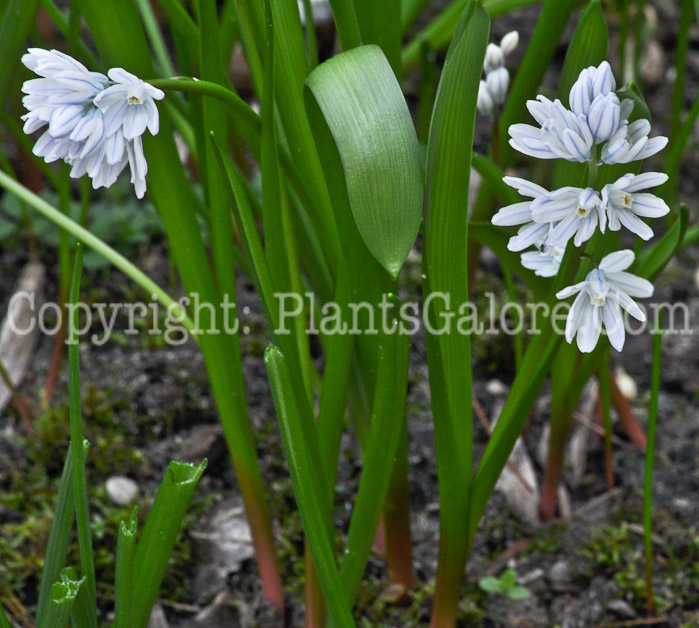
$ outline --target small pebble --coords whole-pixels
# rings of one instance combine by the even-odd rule
[[[137,484],[129,478],[122,476],[111,476],[106,482],[106,486],[107,494],[114,503],[121,506],[125,506],[133,502],[137,497],[139,489]]]
[[[497,396],[507,394],[508,390],[503,382],[497,379],[493,379],[488,381],[486,385],[486,390],[489,394],[493,396]]]
[[[553,565],[549,571],[548,578],[554,586],[562,586],[570,583],[572,577],[570,566],[566,560],[559,560]]]
[[[627,400],[635,400],[638,396],[638,389],[634,379],[622,368],[620,367],[615,370],[615,380],[621,392]]]
[[[625,601],[621,599],[616,599],[610,601],[607,605],[607,609],[616,613],[621,616],[631,618],[635,618],[636,614],[632,607]]]

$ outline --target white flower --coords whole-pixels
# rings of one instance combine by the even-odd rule
[[[121,128],[125,139],[131,140],[142,135],[147,127],[153,136],[159,132],[159,119],[158,110],[153,100],[164,99],[164,92],[151,86],[132,74],[120,68],[114,68],[108,71],[109,79],[115,83],[103,91],[94,99],[94,104],[104,112],[106,134],[109,135]]]
[[[537,245],[537,251],[524,252],[521,256],[521,262],[523,267],[534,271],[537,276],[546,277],[552,277],[557,274],[562,260],[565,253],[565,246],[562,247],[550,245],[543,242]]]
[[[514,204],[500,209],[492,218],[493,224],[500,226],[524,225],[508,243],[508,250],[521,251],[535,244],[544,244],[561,248],[573,237],[575,246],[579,246],[593,235],[598,225],[603,233],[606,226],[606,216],[602,208],[599,194],[590,188],[566,187],[550,192],[539,186],[523,179],[504,176],[503,180],[512,187],[516,188],[521,195],[530,197],[534,200]]]
[[[597,192],[590,188],[565,187],[549,193],[544,197],[535,200],[532,204],[532,216],[534,221],[538,223],[550,223],[554,224],[546,242],[555,246],[564,246],[572,237],[577,248],[593,235],[598,225],[601,232],[605,232],[606,222],[606,216],[601,206],[601,200]]]
[[[582,353],[590,353],[597,345],[603,323],[612,346],[618,351],[622,350],[625,339],[625,330],[622,309],[638,320],[645,321],[645,314],[631,297],[650,297],[653,293],[653,285],[646,280],[625,271],[634,262],[634,253],[629,250],[623,250],[608,255],[603,258],[598,268],[590,272],[584,281],[561,290],[556,296],[561,300],[578,293],[568,315],[565,332],[566,339],[570,344],[576,335],[578,347]]]
[[[591,106],[594,100],[599,96],[605,96],[615,91],[616,87],[616,83],[610,66],[607,61],[603,61],[598,67],[591,66],[581,71],[580,75],[572,87],[569,95],[569,99],[571,110],[577,115],[588,115]]]
[[[542,128],[527,124],[514,124],[509,127],[510,145],[523,154],[542,159],[550,159],[561,158],[569,161],[586,162],[591,159],[591,150],[594,140],[585,115],[577,115],[565,108],[559,100],[551,101],[540,94],[535,101],[527,101],[527,108]]]
[[[72,166],[70,177],[78,178],[87,174],[91,179],[94,188],[111,186],[128,162],[131,169],[131,179],[139,198],[143,197],[146,187],[147,164],[143,152],[141,137],[147,127],[153,135],[159,131],[159,118],[154,99],[163,99],[164,93],[123,70],[116,68],[109,71],[108,76],[90,71],[78,61],[58,51],[49,51],[33,48],[22,59],[24,64],[43,78],[27,80],[22,89],[26,95],[22,101],[29,112],[22,117],[25,122],[24,131],[28,134],[48,126],[35,144],[33,152],[49,163],[61,159]]]
[[[534,201],[525,201],[501,208],[492,218],[492,223],[499,226],[525,225],[519,229],[517,236],[512,237],[508,243],[508,249],[512,251],[521,251],[537,243],[545,241],[548,235],[550,226],[547,224],[534,222],[532,214],[532,206]],[[550,193],[542,187],[523,179],[512,177],[504,177],[504,182],[516,189],[522,195],[536,200],[544,197]]]
[[[651,128],[650,122],[645,119],[640,119],[629,124],[627,120],[623,121],[615,133],[604,146],[601,157],[602,161],[607,164],[624,164],[645,159],[661,151],[668,144],[668,138],[661,136],[648,139]]]
[[[640,191],[661,185],[669,179],[665,173],[650,172],[639,175],[626,174],[612,184],[606,185],[602,191],[602,204],[607,214],[610,230],[615,231],[620,230],[622,224],[631,231],[645,240],[650,239],[653,235],[653,230],[641,219],[662,217],[670,212],[669,207],[663,200],[650,193]]]

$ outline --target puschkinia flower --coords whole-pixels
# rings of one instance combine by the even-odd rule
[[[599,193],[589,188],[566,187],[550,192],[539,186],[523,179],[512,177],[506,177],[502,180],[519,191],[521,195],[530,197],[534,200],[514,204],[500,209],[492,219],[493,224],[500,226],[524,225],[508,243],[508,250],[521,251],[535,244],[561,248],[572,238],[575,246],[579,246],[590,238],[598,227],[604,232],[607,220]]]
[[[668,142],[668,138],[663,136],[648,138],[652,126],[647,119],[639,119],[629,124],[627,120],[623,120],[622,123],[603,148],[601,156],[602,162],[608,164],[624,164],[645,159],[663,150]]]
[[[612,346],[618,351],[622,350],[625,340],[625,330],[622,309],[638,320],[645,321],[647,317],[632,297],[650,297],[653,293],[653,287],[650,282],[626,271],[634,261],[634,253],[629,250],[622,250],[605,256],[597,268],[589,273],[584,281],[561,290],[556,295],[560,300],[578,294],[570,310],[566,321],[565,337],[570,344],[577,335],[577,345],[581,352],[589,353],[596,347],[603,325]]]
[[[655,218],[665,216],[670,210],[667,204],[661,199],[643,190],[661,185],[669,179],[665,173],[649,172],[640,175],[626,174],[614,183],[606,185],[602,190],[602,205],[607,215],[609,228],[613,231],[620,230],[622,225],[645,240],[650,239],[653,235],[653,231],[641,218]]]
[[[597,146],[602,146],[600,158],[606,164],[628,163],[650,157],[664,148],[668,139],[664,137],[649,138],[650,123],[643,119],[629,123],[629,117],[633,110],[633,101],[629,99],[621,101],[615,92],[616,83],[609,64],[605,61],[599,66],[584,69],[571,89],[569,97],[570,109],[566,108],[558,99],[552,101],[540,95],[537,100],[527,101],[527,107],[540,127],[528,124],[514,124],[509,129],[511,146],[526,155],[542,159],[552,159],[561,158],[569,161],[586,162],[597,159]]]
[[[22,102],[29,112],[21,117],[25,121],[24,130],[28,134],[47,127],[34,146],[33,152],[48,163],[61,159],[72,166],[71,177],[78,178],[87,174],[92,180],[94,188],[111,186],[126,166],[130,166],[132,183],[139,198],[145,195],[147,167],[141,137],[147,128],[154,136],[159,130],[158,111],[154,101],[164,98],[164,93],[120,68],[111,69],[106,76],[96,72],[91,72],[83,65],[64,53],[33,48],[22,59],[23,64],[42,78],[25,81],[22,90],[26,95]]]
[[[565,253],[565,247],[553,246],[542,242],[538,244],[536,251],[530,251],[526,252],[521,255],[521,262],[523,267],[533,271],[537,276],[546,277],[553,277],[557,275],[562,260]]]
[[[484,65],[485,80],[480,80],[477,102],[477,110],[484,115],[491,115],[495,107],[504,104],[507,95],[510,79],[509,73],[505,65],[505,57],[511,53],[517,46],[519,41],[518,31],[511,31],[502,38],[500,45],[490,43],[486,50]]]

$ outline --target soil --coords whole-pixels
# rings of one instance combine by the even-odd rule
[[[303,626],[302,584],[303,536],[291,489],[262,358],[265,324],[251,284],[239,279],[239,307],[249,306],[248,322],[258,333],[243,339],[244,369],[250,414],[273,512],[287,593],[288,614],[284,622],[263,599],[254,559],[245,556],[220,582],[203,589],[194,582],[203,560],[193,537],[208,513],[240,495],[222,438],[201,355],[193,341],[166,349],[144,335],[122,337],[99,348],[83,342],[81,360],[85,434],[92,443],[88,468],[94,509],[106,522],[106,533],[95,541],[106,552],[100,582],[109,582],[114,523],[129,510],[116,508],[105,494],[104,483],[110,475],[126,475],[137,483],[146,511],[169,459],[208,460],[208,467],[198,487],[162,593],[162,608],[171,628]],[[595,436],[583,480],[574,487],[568,468],[563,475],[571,500],[572,517],[539,526],[526,525],[509,511],[504,497],[497,491],[490,500],[468,563],[461,608],[461,626],[561,626],[632,625],[646,617],[643,577],[642,495],[645,457],[615,422],[613,454],[614,489],[605,480],[603,442]],[[654,480],[654,567],[657,620],[643,625],[699,626],[699,533],[695,528],[699,515],[699,337],[689,332],[665,337]],[[359,626],[414,627],[427,625],[437,561],[439,505],[424,339],[416,335],[412,343],[409,400],[410,476],[416,590],[404,598],[387,589],[384,562],[371,558],[355,615]],[[53,338],[43,336],[21,392],[34,402],[37,436],[26,438],[17,412],[9,408],[0,420],[0,527],[49,516],[39,511],[52,501],[68,438],[66,414],[67,368],[62,368],[51,407],[42,406],[41,394],[53,351]],[[513,355],[509,344],[483,337],[474,344],[474,393],[491,420],[513,378]],[[648,2],[659,18],[652,38],[665,53],[655,80],[643,86],[659,134],[667,133],[677,9],[672,2]],[[657,282],[654,300],[687,303],[692,332],[699,317],[699,249],[692,245],[674,259]],[[623,354],[614,354],[614,363],[625,370],[639,389],[632,406],[641,424],[646,425],[652,338],[647,334],[628,338]],[[361,469],[358,445],[350,430],[343,441],[335,511],[339,534],[345,534]],[[141,296],[118,270],[87,272],[83,292],[92,301],[128,301]],[[19,269],[27,260],[24,242],[15,240],[0,251],[0,316],[4,314]],[[483,592],[476,583],[484,575],[498,575],[509,566],[532,595],[521,602]],[[535,24],[537,9],[519,10],[493,24],[492,40],[517,27],[522,41],[511,62],[514,68]],[[170,282],[166,245],[157,239],[133,254],[163,286]],[[694,210],[699,153],[689,148],[683,166],[679,196]],[[530,420],[525,443],[534,461],[539,436],[548,420],[548,394],[545,389]],[[692,27],[686,105],[690,106],[699,85],[699,33]],[[502,279],[485,251],[475,290],[503,293]],[[10,505],[3,497],[17,494],[17,482],[23,478],[36,480],[46,502],[40,508],[28,497]],[[28,566],[22,589],[13,591],[23,606],[35,604],[37,565]],[[40,254],[49,271],[48,298],[55,298],[57,277],[55,253],[44,246]],[[42,556],[46,527],[21,539],[27,555]],[[419,298],[419,271],[414,265],[404,272],[406,294]],[[573,27],[569,28],[546,83],[553,86]],[[479,118],[477,149],[487,151],[488,127]],[[99,590],[106,626],[111,605],[108,586]],[[475,431],[477,458],[488,440],[480,424]],[[7,593],[9,574],[0,570],[0,597]],[[611,24],[613,51],[617,49],[615,24]]]

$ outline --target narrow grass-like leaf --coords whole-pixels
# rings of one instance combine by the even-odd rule
[[[133,627],[134,563],[135,541],[137,526],[137,516],[138,510],[136,506],[132,512],[128,521],[120,521],[116,550],[115,579],[115,621],[114,628],[129,628]]]
[[[54,583],[49,594],[44,615],[39,624],[39,628],[66,628],[72,612],[74,604],[82,587],[85,585],[85,577],[77,581],[73,576],[73,570],[69,568],[65,568],[60,576],[60,581]]]
[[[335,624],[339,628],[350,628],[355,626],[340,579],[328,530],[327,521],[323,513],[323,489],[319,483],[316,470],[317,462],[313,457],[303,434],[308,431],[302,425],[303,420],[298,411],[287,365],[283,355],[277,347],[270,345],[265,352],[265,362],[279,420],[285,453],[291,476],[295,495],[315,565],[329,610]]]
[[[36,14],[39,7],[39,0],[9,0],[0,25],[0,50],[2,50],[3,61],[0,65],[0,103],[5,103],[10,88],[14,85],[13,76],[19,66],[21,57],[26,47],[26,40],[33,25]]]
[[[578,4],[578,0],[544,0],[543,7],[531,39],[512,85],[500,123],[500,141],[504,164],[509,164],[513,150],[508,146],[508,129],[510,125],[518,122],[527,121],[526,101],[535,96],[572,12]]]
[[[353,0],[363,45],[375,44],[382,49],[397,78],[401,77],[401,0],[383,0],[379,3],[374,0]]]
[[[403,95],[381,50],[375,46],[364,46],[337,56],[318,67],[306,80],[324,116],[341,156],[352,212],[359,230],[368,248],[393,278],[397,276],[416,238],[420,224],[422,208],[422,177],[417,139]]]
[[[647,442],[644,479],[644,495],[643,514],[644,536],[645,576],[647,607],[649,614],[653,614],[654,610],[653,579],[652,519],[653,503],[652,486],[655,451],[655,447],[659,397],[661,378],[662,343],[663,335],[663,313],[660,309],[658,327],[654,330],[653,357],[651,375],[651,387],[648,416],[647,435]]]
[[[12,627],[6,615],[3,607],[1,603],[0,606],[0,628],[12,628]]]
[[[73,467],[73,459],[71,445],[69,445],[65,460],[60,482],[59,489],[45,556],[36,611],[36,618],[42,618],[50,590],[54,583],[58,581],[60,573],[64,566],[71,537],[75,511]],[[85,443],[85,455],[87,452],[87,443]]]
[[[276,604],[281,603],[278,588],[279,577],[269,509],[265,499],[265,489],[257,455],[255,441],[248,418],[238,337],[233,335],[206,333],[199,338],[229,451],[235,467],[251,529],[266,594]],[[171,251],[187,293],[197,293],[201,303],[219,303],[220,294],[216,286],[196,214],[198,202],[178,154],[169,120],[161,114],[160,130],[157,137],[144,136],[144,151],[148,160],[148,190],[163,220]],[[154,76],[153,64],[136,8],[132,0],[112,0],[106,3],[95,3],[88,0],[78,0],[101,55],[108,65],[122,67],[142,77]],[[200,313],[200,329],[220,329],[222,321],[216,320],[209,308],[204,307]]]
[[[468,301],[467,269],[467,208],[477,93],[489,31],[489,18],[478,2],[472,2],[467,6],[450,47],[438,89],[427,148],[425,219],[423,246],[424,273],[423,290],[425,299],[436,297],[428,310],[433,328],[438,330],[459,305]],[[427,349],[437,452],[440,505],[440,547],[435,602],[431,624],[433,628],[454,626],[464,566],[468,549],[463,523],[468,520],[468,497],[473,450],[470,345],[470,337],[452,328],[448,334],[427,333]],[[442,298],[448,296],[450,304]]]
[[[386,496],[399,441],[405,426],[405,401],[407,389],[409,346],[409,336],[400,333],[400,325],[394,320],[382,336],[377,381],[368,440],[363,452],[362,473],[349,529],[347,544],[341,564],[340,575],[348,601],[352,605],[366,566]],[[403,303],[394,297],[390,301],[396,313]]]
[[[183,518],[194,490],[206,467],[206,460],[197,465],[171,461],[166,472],[148,516],[133,559],[133,628],[145,628],[147,623],[171,554],[181,526]]]
[[[331,7],[340,43],[343,50],[349,50],[352,48],[360,46],[362,42],[359,25],[355,11],[353,0],[329,0]]]
[[[402,53],[402,63],[404,72],[411,70],[419,64],[421,49],[426,43],[430,51],[441,51],[449,45],[459,22],[460,17],[469,0],[456,0],[447,4],[443,11],[439,14],[413,38],[405,46]],[[491,18],[499,16],[515,9],[540,2],[540,0],[484,0],[483,6]],[[410,17],[404,13],[403,19]]]
[[[78,328],[78,310],[74,307],[69,310],[68,329],[69,387],[69,404],[71,449],[73,457],[73,475],[75,507],[81,568],[84,580],[84,597],[88,615],[84,617],[85,627],[97,628],[96,587],[88,501],[88,494],[85,470],[85,451],[82,424],[80,388],[79,353],[79,343],[75,333]],[[82,246],[78,244],[76,249],[69,302],[74,305],[79,301],[82,270]]]
[[[685,204],[680,206],[678,217],[673,224],[660,241],[650,248],[645,249],[638,255],[636,274],[652,281],[657,277],[670,260],[675,253],[681,246],[687,229],[688,219],[688,210]]]

